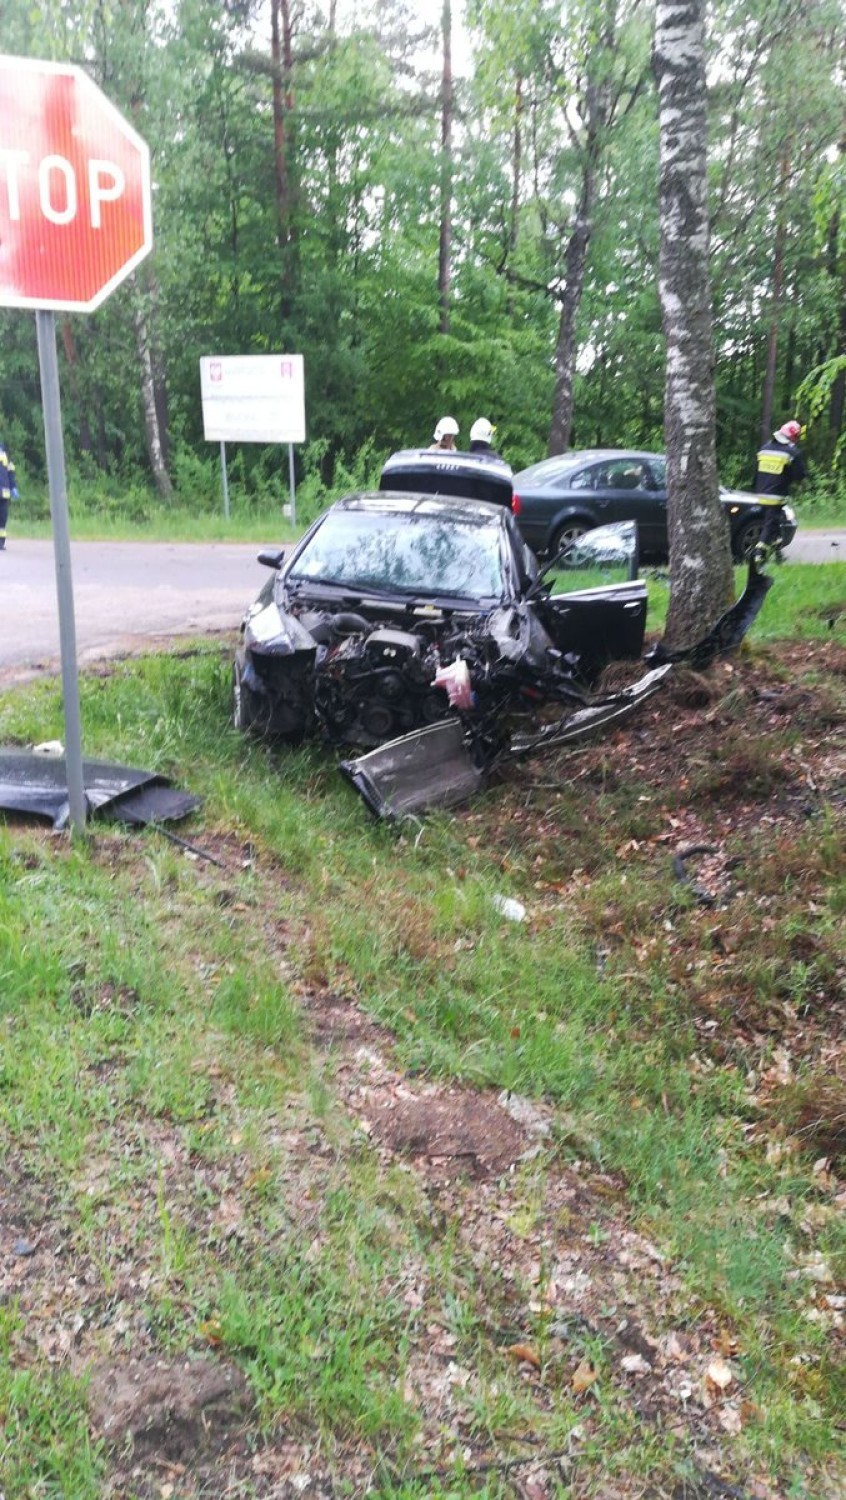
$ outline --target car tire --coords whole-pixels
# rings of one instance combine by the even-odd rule
[[[550,549],[550,556],[554,556],[566,545],[572,545],[593,528],[591,524],[581,519],[574,518],[563,523],[555,533]]]
[[[765,521],[765,517],[754,517],[747,521],[737,529],[732,541],[732,553],[734,561],[739,564],[747,563],[755,549],[761,541]],[[781,550],[780,544],[776,542],[775,549],[779,554]]]

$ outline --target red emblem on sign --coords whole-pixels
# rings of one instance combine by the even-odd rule
[[[146,145],[84,71],[71,66],[0,55],[0,305],[86,311],[94,310],[152,249],[149,152]]]
[[[223,377],[222,365],[220,361],[211,361],[209,367],[209,377],[211,382],[221,382]]]

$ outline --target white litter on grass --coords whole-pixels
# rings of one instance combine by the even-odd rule
[[[542,1111],[540,1107],[528,1098],[504,1090],[497,1096],[497,1103],[514,1121],[529,1133],[541,1137],[549,1137],[552,1128],[549,1116]]]
[[[518,922],[526,921],[526,908],[519,900],[496,893],[492,896],[492,903],[496,910],[508,920]]]
[[[37,744],[32,747],[32,754],[47,757],[59,757],[65,754],[64,746],[60,740],[51,740]]]

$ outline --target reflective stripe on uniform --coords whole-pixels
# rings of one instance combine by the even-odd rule
[[[791,455],[762,450],[757,454],[757,463],[760,472],[770,474],[781,475],[793,460]]]
[[[786,502],[786,497],[782,495],[774,495],[756,494],[754,497],[756,503],[762,506],[783,506]]]

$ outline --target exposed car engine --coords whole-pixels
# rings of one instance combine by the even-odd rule
[[[328,648],[315,666],[315,707],[327,737],[337,741],[373,745],[426,724],[435,723],[445,715],[448,705],[445,694],[433,685],[439,662],[438,649],[419,634],[379,625],[364,634],[355,634]]]

